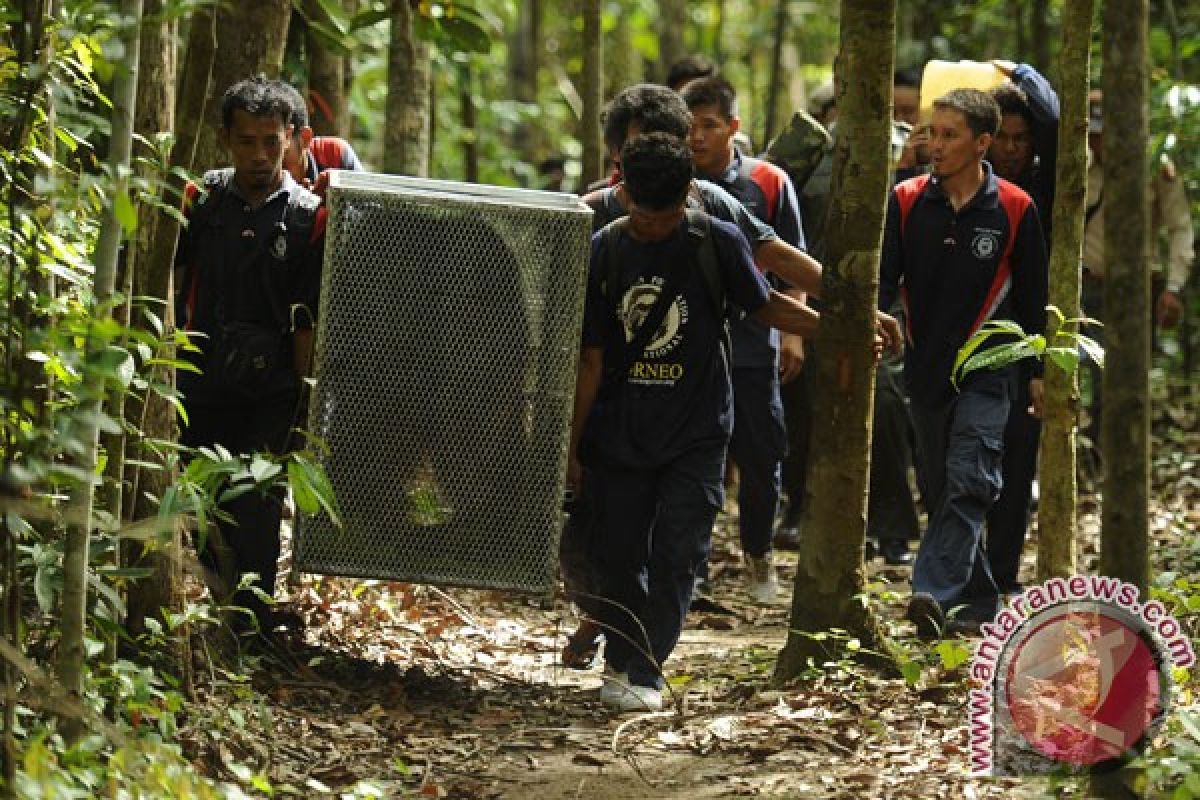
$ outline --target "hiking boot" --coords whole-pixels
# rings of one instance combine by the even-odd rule
[[[795,551],[799,549],[801,532],[799,522],[791,522],[785,521],[776,528],[773,538],[773,547],[776,549]]]
[[[747,589],[754,602],[765,605],[776,603],[779,591],[779,585],[771,553],[769,551],[761,557],[745,556],[747,572]]]
[[[945,614],[933,596],[927,593],[914,593],[908,605],[906,612],[906,619],[915,624],[918,637],[924,640],[930,640],[940,638],[946,623]]]
[[[606,706],[620,712],[635,711],[658,711],[662,709],[663,703],[661,691],[653,687],[631,684],[627,675],[623,673],[618,673],[606,667],[599,695],[600,701]]]
[[[887,539],[880,542],[880,548],[885,564],[892,566],[911,566],[914,560],[914,556],[910,550],[906,540],[900,539]]]

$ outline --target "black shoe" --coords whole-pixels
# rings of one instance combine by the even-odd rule
[[[785,522],[777,527],[773,539],[773,548],[779,550],[798,551],[800,542],[800,529],[799,524],[790,524]]]
[[[905,617],[915,624],[918,637],[924,640],[930,640],[940,638],[946,624],[945,614],[933,596],[927,593],[914,593],[908,605]]]
[[[908,566],[912,564],[915,556],[910,552],[906,541],[902,539],[887,539],[881,541],[880,547],[885,563],[891,566]]]
[[[970,618],[955,618],[951,617],[946,623],[945,629],[947,634],[956,636],[969,637],[973,637],[981,635],[981,628],[983,623],[979,620]]]

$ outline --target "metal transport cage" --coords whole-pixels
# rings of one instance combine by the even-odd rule
[[[323,460],[342,512],[343,528],[324,515],[299,519],[294,552],[295,570],[314,573],[538,592],[551,591],[555,581],[567,450],[591,227],[591,210],[577,198],[564,194],[340,171],[332,173],[328,197],[329,213],[308,427],[328,448]]]

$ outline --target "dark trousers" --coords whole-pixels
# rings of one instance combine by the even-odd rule
[[[1002,464],[1003,486],[999,497],[988,513],[986,547],[990,569],[1000,592],[1015,592],[1020,590],[1018,576],[1021,556],[1030,520],[1032,501],[1032,486],[1036,474],[1041,422],[1027,412],[1030,402],[1028,380],[1018,380],[1004,435],[1004,448]]]
[[[735,422],[727,456],[739,467],[739,489],[738,493],[740,538],[743,551],[748,556],[761,557],[770,551],[775,517],[779,502],[781,487],[781,461],[787,449],[787,436],[777,370],[772,366],[757,368],[735,368],[732,372],[734,395]]]
[[[1014,392],[1015,368],[976,373],[962,388],[960,393],[943,402],[923,402],[913,398],[912,410],[929,513],[929,526],[921,541],[912,573],[913,592],[931,594],[944,610],[967,606],[961,613],[964,618],[986,620],[995,614],[998,592],[983,549],[983,527],[987,513],[999,495],[1002,485],[1002,462],[1004,435]]]
[[[783,523],[790,526],[795,525],[800,521],[806,500],[808,459],[810,446],[813,397],[812,379],[815,372],[812,366],[812,349],[809,347],[809,357],[800,375],[789,383],[781,384],[780,391],[785,417],[787,443],[786,454],[782,462],[782,488],[786,503]]]
[[[908,477],[908,471],[913,459],[913,424],[908,405],[901,388],[897,369],[882,363],[877,369],[876,376],[867,525],[867,535],[880,541],[917,539],[919,535],[918,513]]]
[[[590,556],[602,601],[596,604],[597,615],[606,632],[606,662],[614,671],[627,672],[633,684],[661,687],[661,667],[678,641],[690,603],[697,567],[707,558],[714,520],[723,500],[723,476],[725,448],[708,446],[690,451],[662,467],[647,469],[594,465],[587,470],[585,491],[594,507],[596,529]]]
[[[259,574],[253,585],[268,595],[273,594],[280,548],[280,529],[284,491],[279,488],[266,492],[250,490],[218,506],[230,519],[215,521],[222,541],[218,544],[212,536],[197,533],[197,547],[201,561],[234,588],[248,572]],[[259,452],[281,453],[285,451],[297,408],[297,394],[288,392],[285,396],[255,404],[231,406],[194,403],[188,405],[188,423],[182,432],[181,443],[193,447],[221,445],[235,455]],[[262,619],[267,609],[266,604],[248,589],[233,595],[232,604],[250,609]]]

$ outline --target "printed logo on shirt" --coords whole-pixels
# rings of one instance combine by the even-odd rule
[[[624,330],[626,342],[632,341],[655,305],[662,290],[662,279],[658,277],[636,283],[624,293],[617,314]],[[645,347],[643,357],[650,359],[661,358],[675,349],[682,340],[682,326],[688,322],[688,310],[686,300],[682,296],[675,298],[659,326]]]
[[[641,358],[633,362],[629,368],[628,381],[635,384],[672,387],[684,376],[684,366],[679,363],[671,363],[659,361],[678,347],[683,338],[682,328],[688,322],[688,308],[686,300],[681,296],[675,298],[659,326],[641,354]],[[641,281],[627,290],[622,299],[618,312],[627,342],[632,341],[657,302],[662,290],[663,278],[655,277],[645,281]]]
[[[988,229],[977,229],[971,243],[971,249],[974,256],[980,260],[988,260],[995,256],[1000,248],[1000,232]]]

